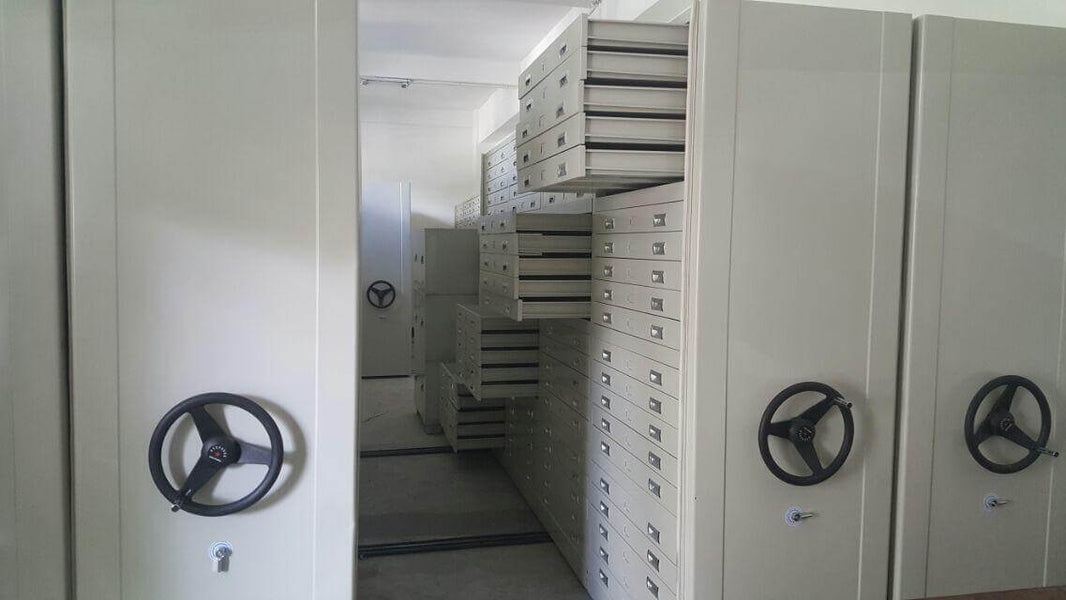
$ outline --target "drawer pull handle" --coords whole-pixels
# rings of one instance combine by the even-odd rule
[[[522,132],[522,138],[524,138],[528,137],[528,129],[523,129]],[[528,181],[527,182],[528,184]]]
[[[559,49],[559,55],[562,56],[566,54],[568,49],[568,45],[564,43]]]
[[[649,578],[646,578],[646,584],[647,588],[655,598],[658,598],[659,590],[658,586]]]
[[[562,147],[566,145],[566,132],[564,132],[558,136],[557,141],[557,147]]]
[[[531,110],[533,106],[533,102],[531,101],[529,102],[527,102],[525,106],[525,109],[527,112]]]
[[[608,456],[610,455],[610,445],[605,442],[601,441],[600,444],[600,448],[603,453]]]
[[[601,318],[604,323],[607,324],[611,324],[612,322],[612,318],[611,313],[603,313]]]
[[[527,152],[526,151],[523,155],[523,163],[527,163],[529,162],[531,157],[529,153]]]
[[[646,531],[648,536],[653,539],[656,543],[660,543],[660,533],[658,529],[654,527],[650,522],[646,526]]]
[[[654,384],[661,385],[662,383],[662,374],[654,370],[649,370],[649,381]]]
[[[529,86],[531,85],[531,79],[532,79],[531,75],[527,75],[524,81],[524,85],[528,87]]]
[[[605,266],[602,271],[604,276],[607,277],[612,277],[613,275],[613,267],[611,266]]]
[[[604,229],[609,230],[613,230],[615,225],[614,224],[614,219],[612,218],[606,218],[604,221]]]
[[[649,464],[655,468],[661,470],[661,458],[652,452],[648,452],[648,458]]]
[[[651,325],[650,330],[650,337],[661,340],[663,339],[663,330],[662,326]],[[506,264],[504,268],[506,271]]]
[[[653,440],[661,442],[662,433],[660,429],[653,425],[649,425],[649,435]]]
[[[652,272],[651,279],[653,283],[660,283],[660,284],[664,283],[664,271],[658,270],[653,270]]]
[[[567,175],[567,169],[565,161],[564,163],[560,163],[558,166],[558,170],[557,171],[558,177],[563,177]]]
[[[598,551],[600,556],[604,562],[609,564],[609,555],[601,546]]]
[[[556,118],[558,118],[562,117],[565,113],[565,109],[563,104],[561,104],[557,107],[556,112]]]
[[[601,418],[601,426],[606,432],[610,432],[611,431],[611,427],[610,422],[605,419]]]
[[[648,489],[651,493],[657,497],[661,498],[661,486],[651,479],[648,479]]]
[[[525,187],[529,187],[530,185],[530,181],[529,177],[527,177],[523,179],[523,184]]]
[[[607,350],[602,350],[601,355],[602,359],[608,362],[612,361],[611,360],[611,351]]]
[[[605,242],[603,245],[603,249],[604,253],[609,253],[607,254],[613,253],[613,250],[614,246],[613,242]]]
[[[601,581],[605,586],[609,585],[608,582],[608,578],[606,574],[601,570],[599,570],[599,577]]]
[[[665,255],[665,242],[654,242],[652,245],[652,255]]]
[[[608,482],[601,478],[599,481],[599,485],[602,490],[609,495],[610,491],[610,487]]]
[[[601,524],[598,524],[598,530],[602,538],[603,537],[606,541],[609,537],[609,533],[607,529]]]
[[[613,298],[613,294],[612,290],[607,289],[603,291],[602,295],[605,300],[612,300]]]
[[[559,79],[559,84],[558,84],[560,88],[565,87],[568,83],[568,72],[567,74],[563,74]]]
[[[660,562],[658,558],[650,551],[646,551],[646,559],[649,564],[658,572],[660,568]]]
[[[652,297],[650,301],[650,306],[651,310],[662,312],[664,311],[664,301],[662,298]]]
[[[609,398],[601,395],[601,405],[609,409],[611,404]]]
[[[606,504],[601,501],[599,504],[598,510],[605,516],[609,517],[609,508]]]
[[[666,213],[661,213],[653,215],[652,223],[653,227],[662,227],[666,225]]]
[[[601,373],[601,382],[605,384],[606,385],[610,385],[611,383],[611,377],[610,375],[605,373]]]

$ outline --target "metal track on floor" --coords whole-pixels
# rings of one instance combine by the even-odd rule
[[[409,448],[388,449],[374,450],[364,450],[360,451],[360,459],[370,458],[404,456],[425,455],[434,454],[448,454],[454,452],[449,445],[440,446]]]
[[[359,559],[419,553],[463,550],[468,549],[548,543],[552,541],[547,531],[532,532],[511,534],[500,534],[449,538],[433,540],[361,545],[357,548]]]

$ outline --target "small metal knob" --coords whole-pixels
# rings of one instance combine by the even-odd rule
[[[786,523],[791,527],[794,527],[800,524],[804,521],[817,516],[817,513],[803,511],[800,507],[794,507],[789,508],[786,512],[785,519]]]

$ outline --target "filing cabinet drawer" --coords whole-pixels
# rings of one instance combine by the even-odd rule
[[[488,215],[502,215],[516,213],[517,211],[517,201],[510,201],[504,202],[488,208]]]
[[[557,276],[588,275],[591,269],[591,262],[589,258],[521,257],[517,255],[481,252],[480,256],[481,270],[499,274],[519,277],[526,276]]]
[[[564,342],[562,342],[551,337],[545,336],[541,342],[541,351],[573,369],[582,375],[588,376],[590,369],[590,358],[585,354],[580,352]]]
[[[680,438],[677,428],[666,421],[652,415],[646,410],[633,404],[619,395],[600,385],[592,383],[590,406],[594,406],[606,411],[625,422],[635,432],[642,435],[650,442],[660,447],[665,452],[675,457],[680,456]]]
[[[513,383],[483,383],[479,380],[474,379],[467,371],[468,379],[462,381],[470,390],[474,396],[483,400],[491,399],[508,398],[533,397],[537,395],[538,387],[536,382]]]
[[[504,233],[500,234],[482,234],[479,241],[482,252],[513,254],[525,256],[539,256],[547,254],[570,253],[581,253],[588,254],[591,250],[591,236],[583,235],[557,235],[538,233]]]
[[[545,96],[537,97],[535,93],[523,98],[516,128],[518,143],[523,145],[568,117],[580,113],[596,113],[617,116],[662,117],[683,119],[686,115],[687,91],[683,88],[646,87],[588,84],[583,81],[565,86],[549,97]]]
[[[541,197],[537,194],[527,194],[527,199],[517,200],[517,209],[519,213],[538,211],[541,207]]]
[[[683,253],[682,244],[682,234],[678,232],[658,232],[654,233],[595,234],[593,234],[592,252],[597,256],[627,258],[680,261]]]
[[[511,139],[498,146],[485,155],[485,167],[490,168],[503,162],[515,155],[515,140]]]
[[[514,200],[517,193],[517,184],[513,185],[488,195],[488,199],[486,205],[490,207],[495,206]]]
[[[461,410],[483,408],[504,409],[504,401],[497,399],[483,401],[475,398],[459,380],[456,374],[459,369],[458,364],[441,364],[441,398],[447,399],[452,405]]]
[[[484,234],[493,233],[547,233],[570,232],[591,232],[592,216],[587,214],[513,214],[509,215],[498,215],[482,217],[479,223],[480,232]]]
[[[654,260],[636,260],[593,256],[593,263],[592,276],[597,279],[676,290],[680,290],[682,279],[682,267],[680,262]]]
[[[588,144],[625,144],[631,146],[651,146],[661,149],[666,146],[684,149],[686,125],[684,119],[594,116],[583,113],[577,113],[523,144],[518,150],[517,168],[524,168],[579,145]]]
[[[616,440],[627,452],[656,474],[675,486],[679,483],[679,465],[676,457],[664,451],[657,445],[647,440],[645,435],[634,430],[623,419],[619,419],[596,404],[590,406],[589,421],[592,426]]]
[[[492,365],[484,365],[480,366],[467,363],[463,366],[471,366],[474,370],[474,376],[484,383],[525,381],[536,382],[538,375],[538,366],[530,366]]]
[[[512,169],[503,175],[492,179],[487,182],[485,190],[488,194],[504,190],[517,182],[517,172]]]
[[[528,349],[511,349],[471,348],[463,357],[468,364],[486,366],[509,365],[536,364],[539,359],[539,352],[536,348]]]
[[[595,457],[587,461],[588,483],[586,490],[589,505],[612,524],[630,546],[644,555],[649,551],[660,560],[660,573],[664,562],[676,565],[678,549],[677,517],[667,511],[641,490],[623,473],[609,462]]]
[[[680,407],[679,400],[654,389],[647,385],[631,378],[618,371],[599,363],[594,370],[590,378],[594,385],[601,386],[620,396],[642,410],[646,410],[649,414],[665,421],[673,427],[679,427]],[[593,400],[598,402],[603,400],[595,397]]]
[[[489,168],[486,172],[486,179],[490,180],[507,175],[511,174],[517,170],[517,161],[515,156],[510,156],[501,160]]]
[[[517,300],[495,295],[481,295],[481,304],[485,308],[506,316],[516,321],[522,321],[526,319],[557,318],[587,318],[590,310],[590,303],[585,300],[566,300],[530,298]]]
[[[590,427],[586,439],[588,440],[587,453],[604,458],[620,469],[633,481],[670,513],[676,515],[678,508],[678,496],[677,487],[671,483],[659,472],[653,469],[625,449],[624,445],[601,431]]]
[[[684,151],[620,150],[591,149],[586,146],[577,146],[519,171],[519,191],[586,191],[609,187],[622,189],[682,179],[684,173]]]
[[[664,231],[682,231],[685,215],[685,205],[682,201],[670,203],[596,212],[593,221],[594,232],[602,234],[607,233],[646,233]]]
[[[519,76],[519,96],[524,96],[559,65],[576,54],[583,52],[588,48],[619,49],[675,54],[688,54],[688,29],[686,25],[589,20],[586,15],[576,20],[553,41]]]
[[[596,327],[590,336],[590,355],[595,361],[614,368],[634,379],[676,398],[680,398],[680,375],[677,368],[662,361],[669,360],[676,365],[680,353],[657,346],[651,346],[636,338],[602,327]],[[647,355],[655,356],[650,359]]]
[[[521,279],[511,276],[482,271],[480,274],[479,293],[494,295],[514,300],[522,298],[551,297],[578,297],[584,299],[588,299],[591,293],[591,281],[582,279],[566,280]]]
[[[609,568],[621,582],[630,598],[637,599],[647,598],[652,600],[663,599],[673,600],[676,596],[671,588],[676,586],[676,580],[668,582],[649,565],[650,560],[641,556],[629,544],[624,535],[593,508],[588,506],[588,528],[585,535],[587,547],[586,562],[590,565]]]
[[[495,448],[505,447],[505,426],[503,409],[473,409],[462,411],[442,397],[440,409],[441,426],[450,444],[455,451]]]
[[[589,381],[587,377],[550,356],[542,352],[540,360],[540,383],[543,394],[552,394],[555,398],[569,406],[577,412],[587,417],[588,413]]]
[[[507,332],[533,334],[535,340],[539,335],[539,329],[534,325],[517,323],[490,312],[484,312],[480,307],[473,305],[457,304],[456,311],[457,337],[465,334],[482,335],[483,332]],[[490,346],[483,340],[482,347]]]
[[[615,283],[602,280],[594,280],[592,287],[592,297],[603,303],[630,309],[649,314],[679,320],[682,300],[680,292],[676,291],[640,286],[629,284]]]
[[[592,303],[592,318],[594,322],[653,343],[663,345],[676,350],[680,348],[681,325],[678,321],[642,313],[628,309],[610,306],[599,302],[594,299]]]
[[[589,354],[589,336],[593,326],[586,320],[549,320],[541,322],[541,330],[542,334],[566,345],[583,354]]]
[[[671,204],[684,201],[686,196],[686,185],[683,181],[610,195],[598,197],[594,205],[594,213],[602,213],[655,205]],[[676,225],[681,225],[679,220]],[[680,226],[675,230],[681,230]]]

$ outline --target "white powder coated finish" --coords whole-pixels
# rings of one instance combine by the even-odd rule
[[[692,497],[682,513],[682,526],[695,528],[687,547],[691,597],[704,599],[883,598],[887,589],[908,112],[911,24],[909,15],[743,2],[738,7],[714,6],[700,23],[704,71],[696,118],[705,120],[694,176],[698,196],[696,264],[688,294],[695,329],[684,345],[695,352],[682,366],[693,378],[689,456]],[[791,384],[813,380],[833,386],[854,404],[856,442],[844,467],[826,482],[808,487],[791,486],[773,477],[758,454],[757,433],[762,412],[777,393]],[[840,443],[841,419],[834,409],[818,427],[823,465]],[[777,459],[795,473],[807,474],[793,449],[777,438],[771,446]],[[785,523],[785,512],[794,505],[818,515],[792,528]],[[777,420],[795,415],[821,396],[794,399],[778,413]]]
[[[286,0],[154,2],[87,0],[65,8],[70,244],[75,593],[79,599],[174,600],[202,597],[304,599],[349,598],[353,592],[357,258],[356,52],[354,3],[336,0],[295,3]],[[286,464],[272,493],[252,510],[212,519],[172,512],[150,480],[146,462],[149,435],[162,414],[181,399],[206,391],[229,391],[258,400],[278,421],[286,447]],[[261,466],[230,468],[201,500],[233,500],[262,476]],[[222,411],[223,423],[238,437],[264,444],[264,432],[240,411]],[[196,449],[189,428],[178,426],[171,435],[179,441],[165,463],[190,465]],[[234,545],[227,574],[214,574],[206,550],[221,539]]]
[[[1063,328],[1066,221],[1066,30],[923,16],[918,25],[907,302],[904,339],[894,598],[916,598],[1066,584],[1066,479],[1062,459],[1041,458],[1020,473],[1000,475],[985,470],[969,455],[963,436],[963,419],[972,397],[991,378],[1011,374],[1026,376],[1042,388],[1050,403],[1054,422],[1049,447],[1063,450]],[[1030,394],[1019,390],[1012,409],[1022,430],[1036,437],[1040,415]],[[1027,453],[995,437],[980,448],[1000,463],[1016,461]],[[1011,503],[987,512],[983,500],[991,492]]]

